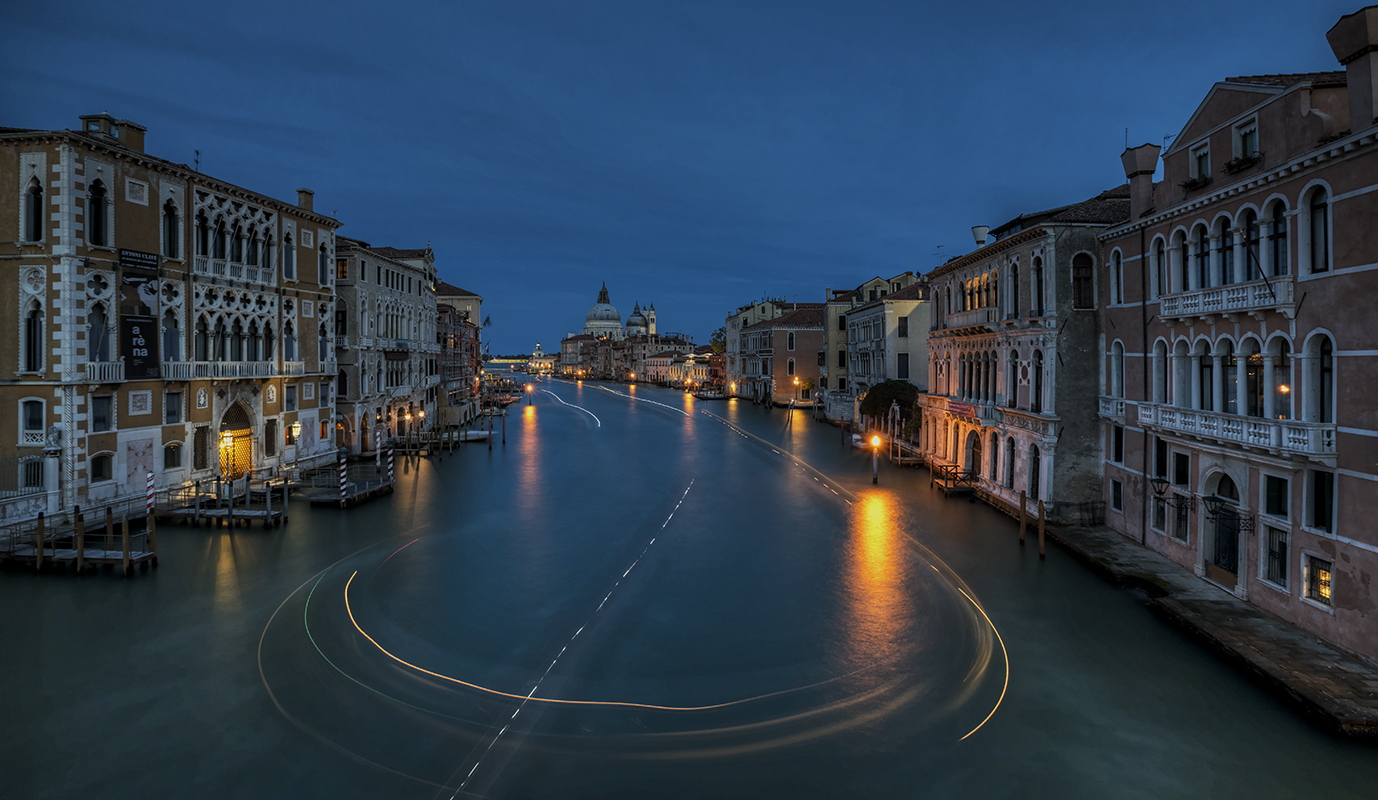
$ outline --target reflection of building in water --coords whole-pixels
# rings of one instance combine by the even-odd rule
[[[650,359],[661,352],[686,353],[693,349],[692,338],[679,333],[659,334],[657,326],[656,311],[652,303],[643,309],[637,302],[624,327],[619,312],[611,304],[607,286],[602,285],[596,302],[589,310],[581,333],[570,335],[563,339],[557,369],[562,375],[624,380],[647,380]]]
[[[144,126],[102,114],[82,117],[77,130],[0,129],[0,188],[18,200],[15,233],[0,244],[0,254],[17,266],[2,272],[0,295],[15,299],[18,340],[0,350],[0,369],[10,380],[0,391],[0,407],[17,409],[18,436],[0,436],[0,460],[22,464],[20,486],[4,486],[3,517],[51,513],[120,496],[144,494],[149,471],[159,486],[251,470],[261,475],[283,464],[332,457],[328,439],[316,449],[299,447],[289,431],[333,426],[334,355],[330,335],[336,220],[313,211],[312,192],[300,189],[294,203],[281,201],[144,152]]]

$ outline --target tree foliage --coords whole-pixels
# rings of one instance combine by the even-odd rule
[[[900,380],[888,380],[871,388],[861,402],[860,413],[870,416],[876,416],[888,413],[893,404],[898,404],[901,419],[908,419],[912,414],[919,392],[918,388],[911,383]]]
[[[710,344],[716,354],[725,352],[726,329],[725,326],[721,326],[711,334],[710,340]]]

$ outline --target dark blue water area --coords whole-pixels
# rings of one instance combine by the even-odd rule
[[[399,460],[396,493],[348,511],[294,504],[291,524],[276,530],[167,528],[158,571],[134,579],[0,574],[0,673],[10,686],[0,730],[0,764],[16,797],[136,796],[529,797],[1280,797],[1321,792],[1330,797],[1368,797],[1378,775],[1378,750],[1322,734],[1151,614],[1135,595],[1110,587],[1055,547],[1040,561],[1035,544],[1017,545],[1017,523],[983,505],[944,497],[929,487],[927,471],[881,465],[873,486],[871,457],[804,410],[791,412],[642,386],[547,380],[496,424],[493,446],[472,442],[440,458]]]

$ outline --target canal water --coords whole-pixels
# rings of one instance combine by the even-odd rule
[[[984,505],[942,498],[923,471],[882,466],[873,486],[870,457],[811,416],[647,387],[547,380],[506,418],[506,443],[468,445],[441,460],[400,461],[396,493],[350,511],[294,505],[290,524],[277,530],[164,528],[159,570],[135,577],[0,574],[0,710],[0,795],[7,797],[655,798],[841,797],[1374,797],[1378,750],[1324,735],[1053,546],[1046,560],[1017,543],[1016,523]]]

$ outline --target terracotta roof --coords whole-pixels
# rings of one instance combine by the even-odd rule
[[[1309,82],[1318,85],[1346,85],[1346,73],[1341,71],[1320,72],[1227,77],[1224,82],[1268,86],[1287,87],[1298,83]]]
[[[448,283],[442,280],[437,280],[436,296],[467,296],[480,297],[477,293],[468,291]]]
[[[1111,224],[1126,221],[1129,216],[1129,189],[1127,184],[1108,190],[1093,198],[1067,207],[1059,213],[1051,217],[1049,221],[1055,223],[1078,223]]]
[[[746,331],[756,331],[769,329],[794,327],[798,328],[815,327],[823,327],[825,323],[825,312],[822,303],[816,303],[809,308],[803,308],[773,319],[760,322],[742,329]]]
[[[590,334],[578,334],[566,338],[562,341],[591,341],[597,338]]]
[[[648,357],[653,358],[672,357],[678,355],[680,352],[672,350],[667,350]]]
[[[854,314],[862,310],[869,309],[883,305],[887,301],[894,301],[898,300],[905,301],[927,299],[929,285],[925,282],[917,282],[900,290],[849,309],[843,309],[843,313]]]

